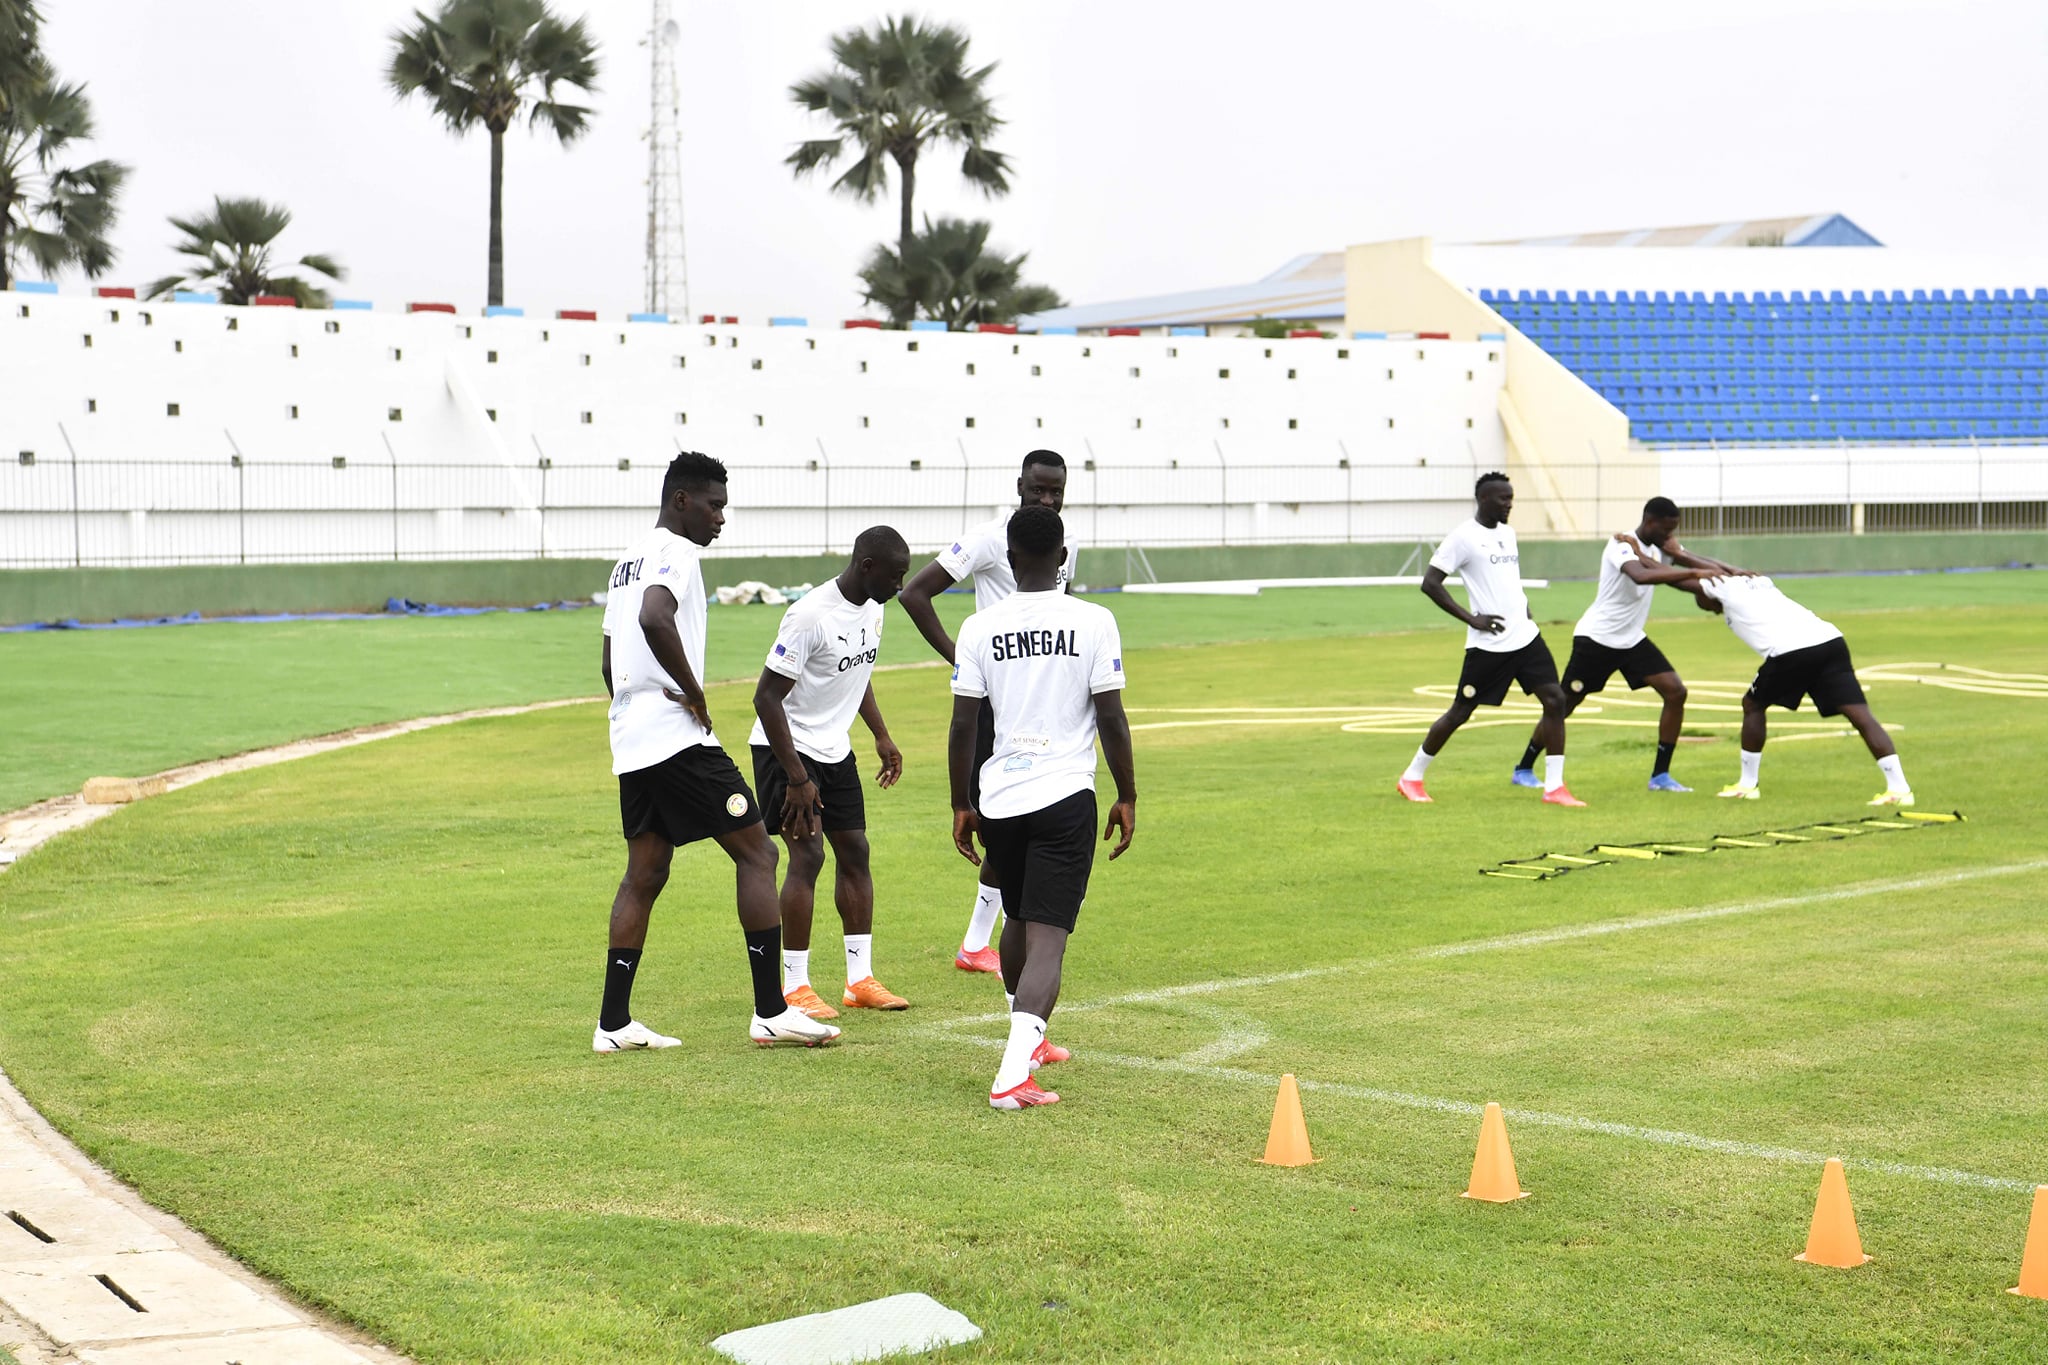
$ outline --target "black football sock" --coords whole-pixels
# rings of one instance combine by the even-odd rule
[[[748,962],[752,974],[755,1015],[763,1019],[772,1018],[789,1008],[780,990],[781,952],[781,925],[777,925],[766,929],[744,931]]]
[[[1533,742],[1528,745],[1517,769],[1529,770],[1534,768],[1538,757],[1544,752],[1541,743]]]
[[[634,979],[643,950],[636,948],[611,948],[607,954],[604,990],[599,1027],[608,1032],[625,1027],[632,1020],[630,1000]]]
[[[1669,744],[1660,743],[1657,747],[1652,777],[1667,774],[1675,749],[1675,743]]]

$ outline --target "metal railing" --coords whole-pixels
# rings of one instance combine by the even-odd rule
[[[491,465],[386,461],[268,462],[234,458],[211,460],[52,460],[0,463],[0,568],[307,562],[386,559],[609,558],[650,523],[659,499],[661,463]],[[1672,451],[1623,462],[1554,465],[1520,474],[1515,522],[1524,538],[1595,535],[1633,522],[1645,497],[1661,493],[1680,502],[1691,535],[2048,531],[2048,461],[2037,448],[1947,447],[1754,452]],[[1470,511],[1474,469],[1463,462],[1355,465],[1341,453],[1317,464],[1227,464],[1216,449],[1161,465],[1071,464],[1065,513],[1087,547],[1407,542],[1436,538]],[[842,552],[862,527],[886,520],[924,551],[1013,501],[1015,468],[927,463],[835,465],[823,458],[798,464],[735,466],[724,555]]]

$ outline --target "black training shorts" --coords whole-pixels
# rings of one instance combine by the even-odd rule
[[[984,696],[979,703],[973,764],[970,774],[970,806],[978,813],[980,809],[981,775],[984,765],[992,758],[995,744],[995,727],[992,702]]]
[[[675,847],[743,829],[762,820],[761,813],[739,770],[722,748],[713,743],[688,747],[649,767],[618,775],[623,834],[629,840],[645,833],[661,834]]]
[[[1474,647],[1466,650],[1458,688],[1458,698],[1481,705],[1498,706],[1504,701],[1511,683],[1519,682],[1525,694],[1534,694],[1539,686],[1558,683],[1558,672],[1550,650],[1540,635],[1528,644],[1515,651],[1490,651]]]
[[[1820,716],[1836,716],[1844,706],[1865,703],[1865,696],[1856,675],[1846,641],[1840,638],[1765,659],[1748,692],[1764,707],[1776,706],[1796,711],[1803,697],[1811,697]]]
[[[1048,924],[1071,932],[1086,894],[1095,846],[1097,809],[1094,791],[1085,789],[1039,810],[1004,819],[980,818],[979,827],[988,866],[1001,893],[1005,915],[1020,922]]]
[[[864,797],[857,760],[852,753],[836,763],[827,763],[800,752],[803,765],[820,792],[822,829],[827,832],[865,830]],[[764,820],[772,831],[780,832],[788,785],[786,773],[769,745],[753,745],[756,785]]]
[[[1648,677],[1675,671],[1659,648],[1646,636],[1628,648],[1615,648],[1583,636],[1575,636],[1571,655],[1563,676],[1564,688],[1573,696],[1602,691],[1613,674],[1618,670],[1631,690],[1642,689]]]

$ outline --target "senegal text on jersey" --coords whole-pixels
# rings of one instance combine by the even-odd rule
[[[1058,655],[1078,657],[1074,630],[1042,629],[995,634],[991,639],[993,658],[1000,661],[1026,657]]]

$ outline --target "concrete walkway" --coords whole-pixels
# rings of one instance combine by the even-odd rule
[[[403,1359],[269,1285],[177,1220],[154,1208],[90,1160],[41,1117],[0,1070],[0,1344],[24,1365],[403,1365]],[[514,707],[493,708],[373,726],[170,770],[125,786],[128,795],[151,795],[215,777],[470,719],[514,715],[597,699],[574,699]],[[45,801],[0,818],[0,870],[44,842],[110,815],[121,805],[90,802],[81,794]]]

